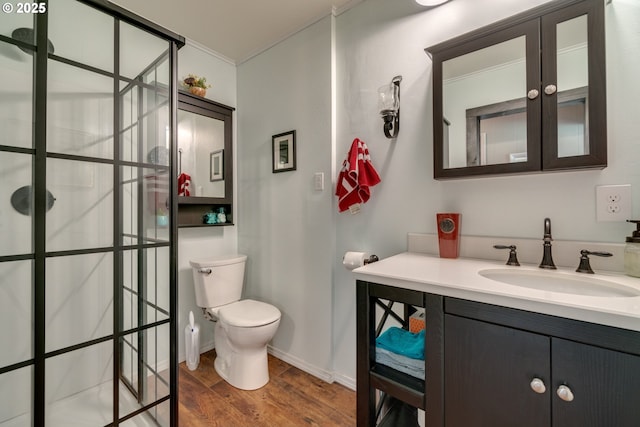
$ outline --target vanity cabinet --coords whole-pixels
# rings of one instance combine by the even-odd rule
[[[511,426],[598,427],[605,426],[628,427],[637,426],[640,419],[640,335],[636,332],[457,299],[447,298],[445,304],[444,352],[445,418],[447,427],[488,426]]]
[[[358,426],[375,426],[379,390],[394,397],[412,407],[425,409],[426,426],[467,427],[545,427],[600,427],[604,426],[637,427],[640,419],[640,332],[499,306],[361,281],[357,281],[357,329],[358,333],[357,402]],[[426,306],[425,353],[426,357],[425,382],[416,384],[375,364],[375,320],[381,317],[371,308],[378,304],[378,297]],[[414,415],[395,425],[415,426],[416,419]]]
[[[442,425],[442,383],[441,379],[443,307],[442,296],[387,286],[358,280],[357,285],[357,382],[357,418],[358,426],[374,426],[413,427],[417,426],[417,407],[425,411],[428,426]],[[425,379],[420,379],[375,362],[375,341],[382,331],[388,319],[394,319],[405,329],[409,329],[409,317],[417,307],[424,308],[427,333],[425,335]],[[400,313],[395,309],[401,305]]]
[[[433,62],[434,179],[442,179],[501,174],[607,167],[604,2],[600,0],[560,0],[551,2],[504,20],[426,49]]]

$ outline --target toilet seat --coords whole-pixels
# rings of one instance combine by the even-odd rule
[[[272,305],[263,302],[247,299],[229,304],[219,308],[217,314],[220,320],[230,326],[249,328],[263,326],[278,321],[281,316],[280,311]]]

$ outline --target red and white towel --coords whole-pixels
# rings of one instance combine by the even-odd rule
[[[189,175],[185,173],[181,173],[178,177],[178,196],[190,196],[191,179]]]
[[[370,188],[381,182],[381,180],[371,161],[367,145],[356,137],[353,142],[346,158],[343,162],[342,168],[339,174],[335,193],[339,200],[338,205],[340,213],[357,204],[367,202],[370,197]]]

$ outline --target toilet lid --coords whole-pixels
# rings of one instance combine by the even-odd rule
[[[221,320],[231,326],[242,327],[256,327],[266,325],[274,322],[280,319],[281,315],[280,311],[275,307],[269,304],[262,302],[248,299],[236,302],[220,308],[217,314]]]

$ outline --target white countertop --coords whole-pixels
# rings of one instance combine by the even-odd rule
[[[509,267],[502,262],[472,259],[446,259],[420,253],[405,252],[353,270],[356,279],[397,287],[535,312],[638,331],[640,331],[640,297],[614,297],[586,296],[533,289],[507,284],[481,276],[478,271],[497,268],[527,270],[552,274],[557,274],[605,280],[640,291],[640,279],[616,273],[600,272],[593,274],[576,273],[573,269],[541,270],[535,265],[523,265],[519,267]]]

